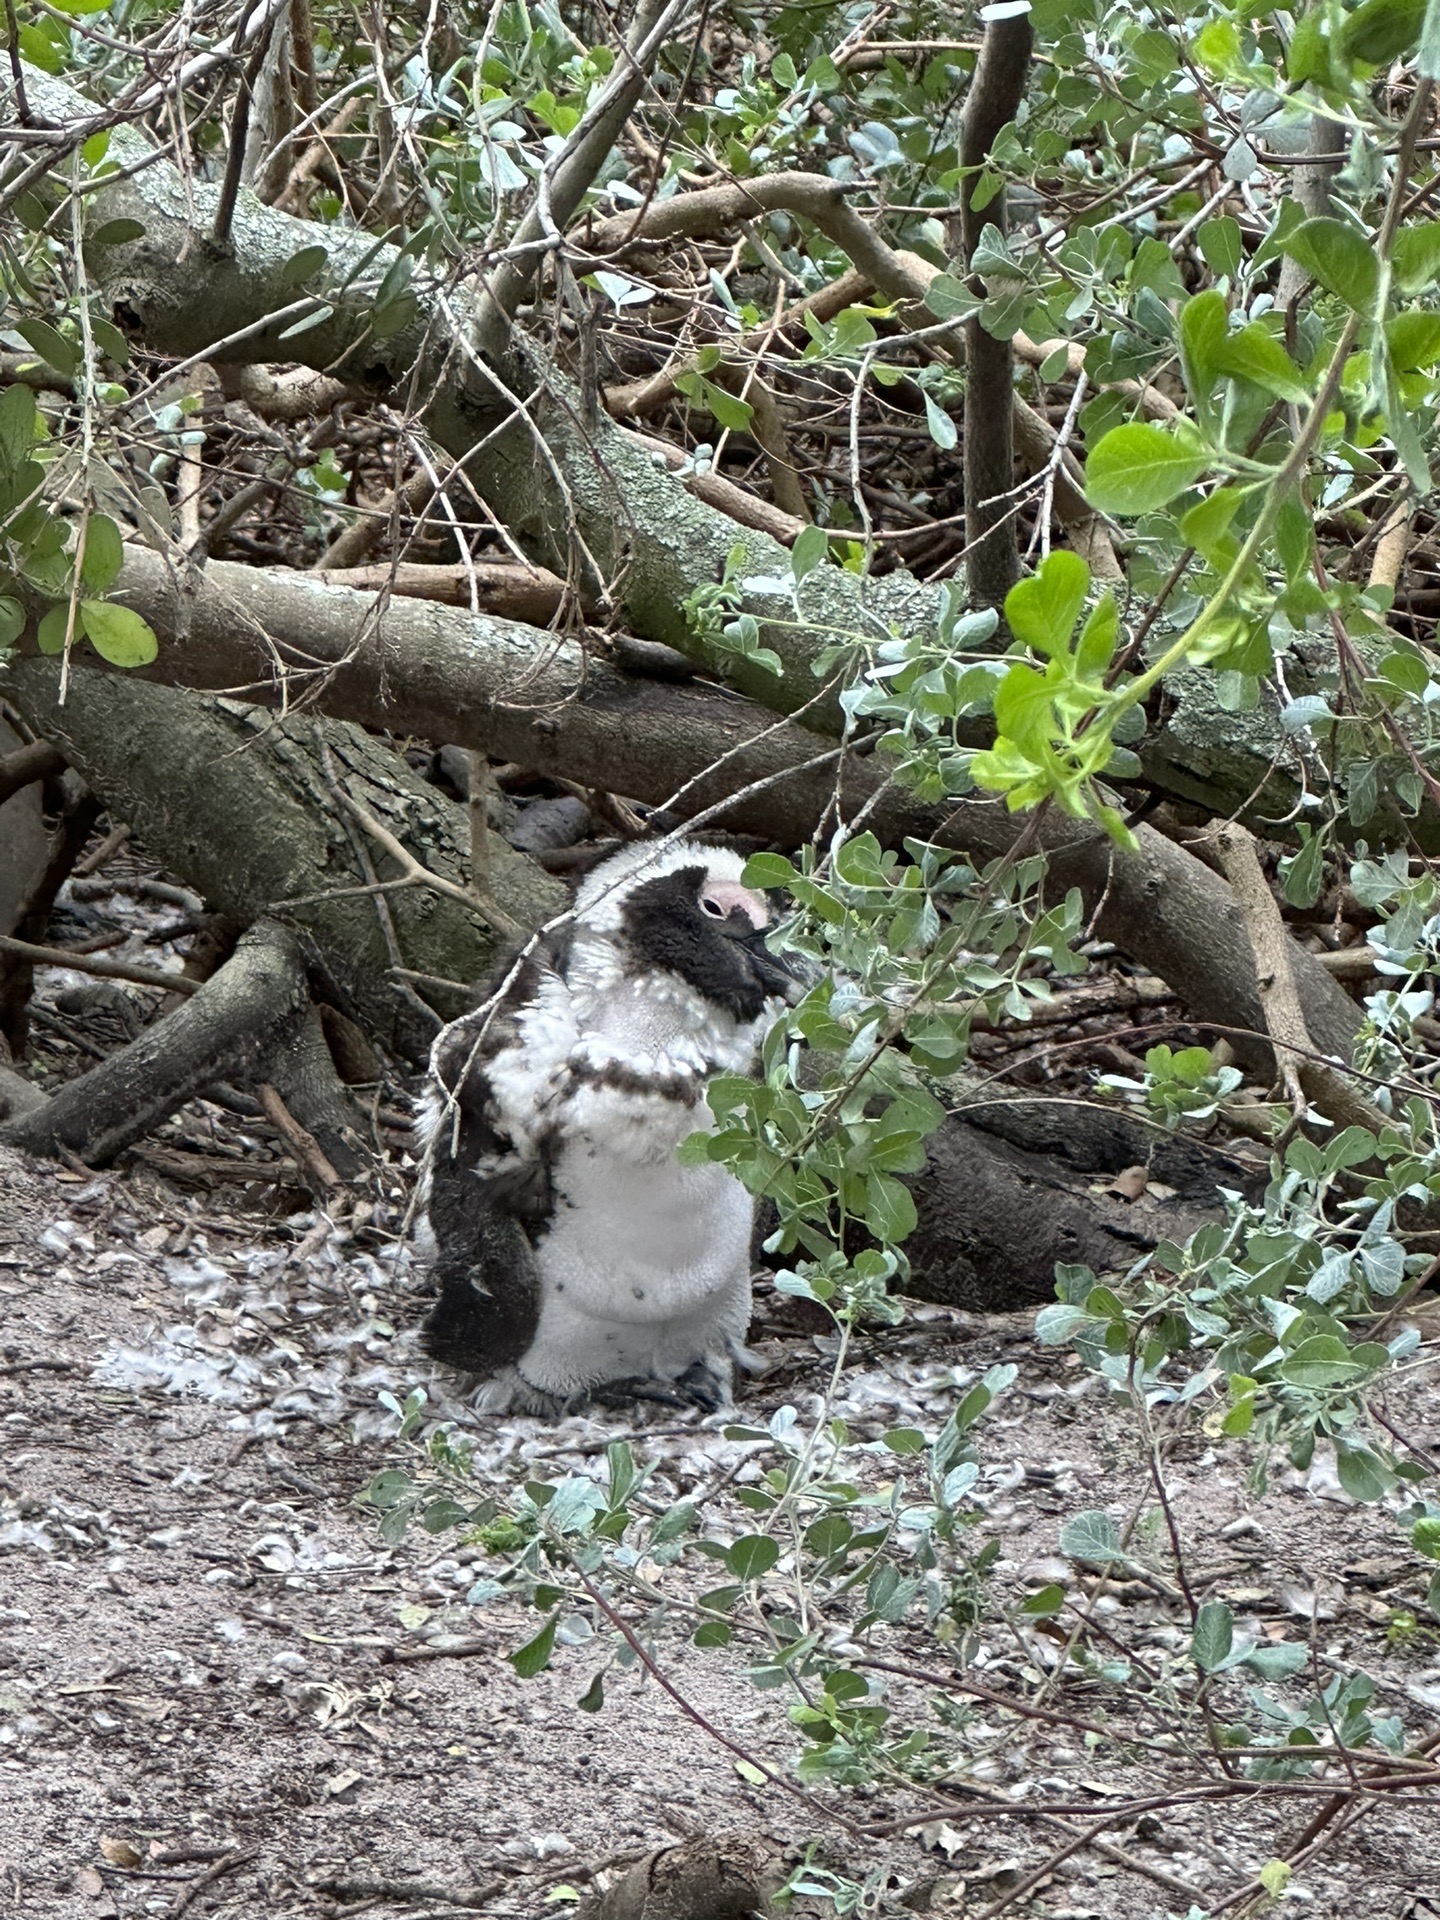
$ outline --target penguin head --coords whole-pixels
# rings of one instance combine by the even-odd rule
[[[745,860],[732,850],[679,840],[659,849],[638,844],[606,860],[585,879],[576,901],[577,930],[589,930],[612,939],[636,969],[673,972],[708,1001],[745,1023],[759,1019],[771,998],[798,999],[804,988],[782,958],[771,952],[765,941],[773,920],[766,895],[741,883]]]

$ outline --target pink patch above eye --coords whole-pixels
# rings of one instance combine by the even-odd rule
[[[768,904],[762,895],[741,885],[738,881],[711,883],[704,888],[700,897],[702,904],[721,909],[716,918],[725,918],[738,908],[757,929],[769,924]]]

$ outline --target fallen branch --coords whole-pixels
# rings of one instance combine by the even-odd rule
[[[1304,1119],[1308,1100],[1336,1124],[1357,1126],[1378,1135],[1389,1122],[1337,1068],[1318,1059],[1296,983],[1292,958],[1296,950],[1284,926],[1280,910],[1261,869],[1253,837],[1242,827],[1231,823],[1220,832],[1215,842],[1219,858],[1244,919],[1255,961],[1257,985],[1268,1032],[1274,1046],[1277,1069],[1297,1122]]]
[[[724,801],[724,825],[795,846],[807,840],[836,794],[836,761],[795,721],[776,721],[714,686],[637,678],[618,671],[561,636],[415,601],[392,600],[379,612],[366,596],[312,583],[306,576],[215,562],[183,588],[154,554],[130,549],[116,596],[143,614],[162,638],[157,672],[202,688],[250,688],[256,699],[293,699],[318,677],[325,711],[379,729],[435,738],[691,816]],[[1100,938],[1113,941],[1173,988],[1197,1019],[1248,1032],[1237,1044],[1249,1063],[1266,1064],[1265,1022],[1243,918],[1226,883],[1189,852],[1142,824],[1136,854],[1124,855],[1098,829],[1051,812],[1038,833],[1056,885],[1080,887]],[[1005,854],[1020,828],[1001,803],[975,797],[953,809],[931,810],[891,784],[875,758],[849,755],[838,778],[846,812],[873,806],[868,822],[888,845],[911,835],[963,848],[980,862]],[[74,738],[83,715],[90,754],[116,735],[115,709],[135,683],[116,677],[56,708],[53,662],[17,660],[10,677],[33,725]],[[1294,945],[1290,956],[1311,1036],[1320,1052],[1345,1055],[1361,1016],[1314,955]],[[193,831],[161,855],[176,869],[204,851]],[[254,913],[284,894],[269,863],[253,904]],[[165,825],[158,813],[144,831],[153,851]],[[102,670],[85,668],[71,680],[90,690]],[[267,844],[242,850],[249,861],[276,851]],[[235,737],[223,733],[214,755],[230,755]],[[516,921],[526,919],[508,893],[501,902]],[[203,893],[209,883],[197,869],[184,876]],[[357,995],[374,989],[373,977],[353,980]],[[455,978],[451,967],[430,965],[424,971]],[[316,831],[296,816],[295,833]]]
[[[198,984],[180,973],[136,964],[103,960],[98,956],[69,949],[31,943],[8,936],[0,936],[0,951],[40,966],[69,968],[98,977],[150,987],[185,995],[199,991]]]
[[[255,1089],[256,1096],[266,1117],[276,1129],[309,1179],[329,1200],[336,1200],[344,1191],[344,1183],[321,1149],[313,1134],[296,1120],[273,1085],[267,1082],[260,1082]]]
[[[534,625],[546,625],[562,610],[567,590],[563,581],[545,569],[526,566],[514,562],[477,560],[466,564],[434,565],[406,562],[365,565],[323,565],[307,571],[308,578],[362,592],[425,599],[451,606],[470,608],[473,602],[477,611]]]
[[[66,763],[62,754],[47,741],[38,740],[21,747],[0,761],[0,805],[31,784],[51,777],[64,771]]]

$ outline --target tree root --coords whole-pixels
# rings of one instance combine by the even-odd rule
[[[69,1152],[90,1166],[104,1166],[217,1080],[263,1081],[282,1068],[312,1016],[305,970],[295,936],[275,924],[262,922],[242,938],[231,961],[176,1011],[50,1099],[0,1125],[0,1142],[41,1156]]]

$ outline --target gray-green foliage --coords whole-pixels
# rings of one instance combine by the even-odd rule
[[[531,1480],[502,1496],[480,1491],[467,1442],[449,1429],[432,1433],[422,1469],[389,1469],[373,1478],[364,1498],[379,1511],[381,1537],[397,1542],[414,1523],[433,1535],[457,1530],[490,1553],[495,1567],[469,1593],[476,1607],[503,1594],[526,1601],[544,1620],[508,1657],[522,1679],[541,1671],[561,1648],[583,1648],[590,1678],[577,1704],[588,1712],[603,1706],[605,1673],[634,1666],[636,1642],[615,1629],[614,1608],[633,1617],[646,1643],[666,1624],[683,1627],[701,1650],[734,1650],[757,1689],[782,1691],[799,1742],[801,1778],[855,1784],[877,1777],[922,1781],[949,1762],[950,1743],[934,1730],[897,1723],[868,1668],[894,1637],[920,1630],[947,1647],[980,1617],[985,1582],[999,1543],[973,1537],[983,1515],[969,1497],[979,1475],[975,1426],[1016,1375],[1011,1366],[994,1368],[964,1393],[932,1442],[918,1428],[893,1428],[874,1441],[857,1441],[839,1418],[806,1419],[784,1406],[763,1426],[727,1426],[726,1438],[753,1451],[764,1471],[733,1494],[751,1530],[720,1532],[698,1502],[655,1500],[646,1489],[655,1469],[625,1440],[609,1444],[604,1479]],[[385,1396],[405,1435],[421,1425],[425,1397],[417,1389],[404,1406]],[[844,1323],[838,1319],[837,1371],[845,1356]]]

